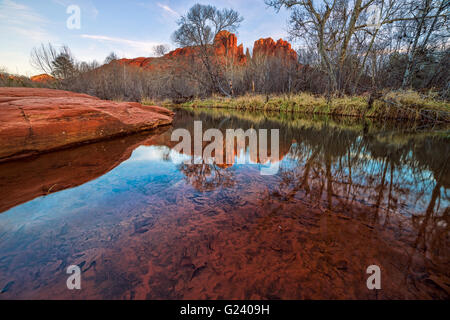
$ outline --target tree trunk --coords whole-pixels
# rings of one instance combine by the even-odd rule
[[[423,13],[416,31],[412,47],[408,53],[408,57],[407,64],[403,78],[402,85],[403,89],[410,86],[412,81],[412,75],[414,67],[414,61],[416,53],[418,42],[420,38],[427,14],[429,13],[431,0],[426,0],[423,10]]]

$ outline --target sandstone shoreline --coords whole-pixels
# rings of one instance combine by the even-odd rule
[[[138,103],[105,101],[88,95],[59,90],[31,88],[0,88],[0,162],[12,160],[85,143],[103,140],[110,138],[153,129],[162,126],[171,124],[173,120],[173,113],[167,109],[155,106],[145,106]]]

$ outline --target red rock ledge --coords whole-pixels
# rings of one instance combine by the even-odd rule
[[[31,88],[2,88],[0,90],[0,162],[24,157],[83,143],[106,139],[112,137],[148,130],[161,126],[171,124],[173,119],[173,113],[165,108],[153,106],[144,106],[138,103],[126,102],[121,103],[106,101],[87,95],[58,90]]]

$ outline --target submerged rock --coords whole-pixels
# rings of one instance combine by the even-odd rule
[[[160,126],[171,124],[173,119],[173,113],[165,108],[153,106],[144,106],[138,103],[105,101],[88,95],[49,89],[25,88],[0,88],[0,161],[15,159],[83,143],[106,139],[112,137],[153,129]]]

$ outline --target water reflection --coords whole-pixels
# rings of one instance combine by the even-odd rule
[[[0,163],[0,192],[2,196],[0,200],[0,213],[17,205],[31,200],[37,197],[46,195],[66,189],[75,187],[97,178],[112,170],[121,163],[129,158],[134,149],[141,145],[149,146],[154,144],[153,140],[160,134],[168,130],[167,126],[153,130],[151,134],[137,134],[118,139],[92,144],[85,145],[74,149],[68,149],[57,152],[44,154],[38,157],[5,163]]]
[[[364,299],[449,298],[449,167],[450,149],[447,130],[416,130],[409,125],[403,127],[362,123],[352,120],[307,119],[288,115],[249,114],[216,110],[190,111],[178,110],[172,129],[149,136],[142,136],[123,142],[112,141],[70,151],[72,156],[46,155],[31,161],[0,165],[3,210],[41,195],[46,195],[13,208],[0,215],[0,283],[1,299],[13,298],[202,299],[246,299],[360,298]],[[177,128],[186,128],[192,132],[194,119],[203,121],[203,130],[218,128],[224,131],[230,128],[280,129],[280,172],[274,176],[261,176],[258,163],[236,164],[239,157],[249,158],[248,149],[235,150],[235,165],[202,164],[188,165],[183,162],[192,155],[175,153],[172,149],[176,143],[170,141],[171,132]],[[65,268],[73,263],[83,267],[83,289],[79,292],[69,292],[65,287]],[[382,292],[367,291],[365,269],[372,264],[380,265],[383,277]],[[72,173],[85,172],[79,168],[91,168],[92,174],[75,182]],[[81,165],[62,171],[54,171],[73,163],[74,153]],[[93,150],[108,150],[109,156],[93,157]],[[60,186],[77,187],[54,193],[55,180]],[[40,193],[30,187],[20,189],[20,185],[39,186]]]

